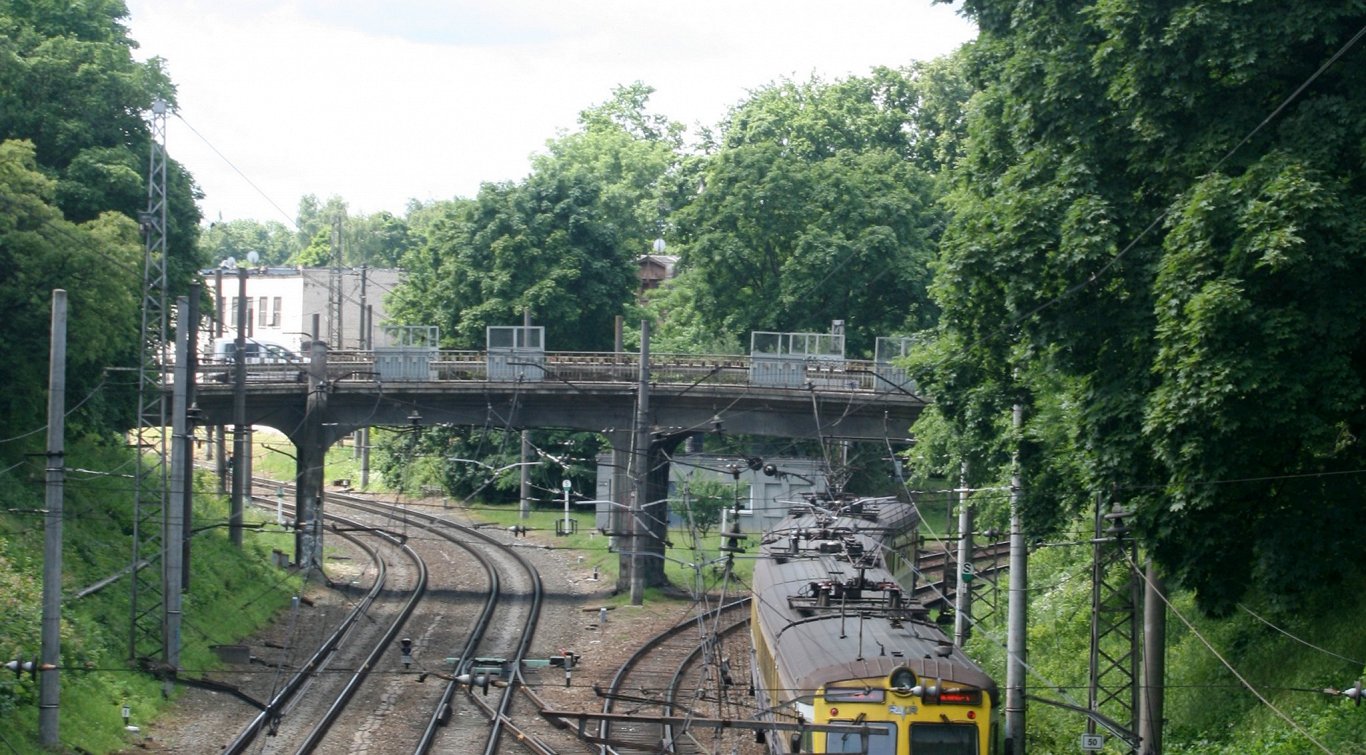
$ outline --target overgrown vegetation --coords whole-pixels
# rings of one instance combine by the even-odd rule
[[[64,750],[109,753],[128,746],[120,713],[125,703],[133,710],[133,724],[145,724],[167,705],[160,682],[129,664],[130,590],[127,575],[79,600],[73,593],[128,568],[131,555],[133,456],[120,444],[81,442],[68,449],[67,463],[71,471],[65,485],[60,733]],[[271,549],[292,549],[292,535],[251,530],[241,551],[227,541],[226,502],[214,495],[203,475],[197,480],[190,590],[186,593],[181,654],[182,674],[190,677],[218,666],[211,647],[235,642],[270,620],[300,588],[298,578],[269,566]],[[32,459],[0,472],[0,499],[6,503],[0,521],[0,659],[34,658],[39,654],[42,600],[41,570],[44,548],[42,463]],[[38,743],[38,685],[27,676],[0,674],[0,735],[10,752],[41,753]]]
[[[1033,541],[1084,541],[1086,513],[1099,500],[1133,509],[1142,556],[1158,562],[1190,627],[1171,622],[1168,751],[1302,753],[1314,746],[1298,725],[1335,753],[1363,752],[1362,711],[1312,690],[1349,685],[1362,675],[1366,437],[1366,259],[1359,240],[1366,236],[1366,100],[1355,77],[1366,51],[1352,34],[1366,23],[1366,2],[1087,0],[1053,3],[962,0],[980,38],[948,58],[834,80],[782,80],[759,85],[716,126],[694,134],[649,108],[650,86],[626,83],[583,111],[576,128],[552,137],[523,180],[485,185],[475,197],[411,205],[405,215],[349,216],[343,198],[301,198],[296,233],[275,222],[230,221],[200,235],[192,176],[170,162],[169,295],[183,291],[202,261],[259,251],[265,264],[314,264],[328,255],[332,222],[341,217],[348,264],[403,265],[410,277],[389,303],[398,321],[439,326],[446,346],[478,348],[486,325],[515,323],[529,309],[553,349],[608,349],[614,318],[654,321],[654,351],[741,353],[750,330],[822,330],[845,319],[850,356],[866,356],[877,335],[915,335],[912,370],[935,405],[916,426],[905,472],[918,490],[953,488],[965,463],[972,488],[1003,490],[1017,452],[1025,482],[1019,509]],[[135,64],[121,0],[0,2],[0,386],[0,422],[16,435],[0,447],[0,652],[33,657],[39,622],[41,472],[28,429],[42,426],[48,297],[55,287],[70,291],[68,394],[82,398],[68,418],[67,586],[74,589],[121,569],[130,555],[129,455],[115,439],[132,423],[134,396],[112,368],[139,364],[143,174],[151,136],[140,114],[175,90],[158,59]],[[376,430],[373,487],[415,507],[434,501],[502,527],[515,524],[520,438],[494,419],[486,427]],[[119,703],[129,700],[140,718],[161,706],[156,682],[129,669],[119,630],[128,595],[116,585],[65,606],[63,703],[69,747],[102,752],[121,746]],[[225,547],[221,501],[201,502],[184,662],[190,670],[211,664],[206,648],[252,630],[293,588],[263,565],[274,535],[253,533],[244,553]],[[1081,699],[1089,606],[1085,547],[1040,547],[1032,562],[1031,656],[1039,688]],[[591,491],[600,434],[535,431],[533,528],[553,530],[561,479]],[[704,538],[674,538],[666,571],[676,585],[712,584],[720,567],[715,518],[726,492],[700,486],[679,496]],[[35,686],[23,678],[0,678],[4,742],[19,752],[32,750]],[[1028,732],[1034,752],[1072,752],[1080,725],[1073,715],[1034,705]],[[679,258],[676,278],[646,296],[636,288],[635,262],[659,236]],[[617,558],[581,511],[578,534],[557,540],[614,580]],[[979,529],[1006,527],[1008,496],[978,494]],[[921,499],[936,535],[950,531],[953,502],[927,492]],[[869,469],[887,462],[881,449],[854,474],[864,493],[898,482]],[[360,479],[351,447],[329,453],[328,478]],[[290,479],[294,460],[261,450],[256,469]],[[1196,636],[1197,630],[1269,701],[1259,703]],[[1000,648],[982,628],[974,650],[1000,670]],[[1011,406],[1022,406],[1023,427],[1011,427]]]

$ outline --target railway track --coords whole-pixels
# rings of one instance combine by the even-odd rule
[[[344,536],[369,556],[374,578],[363,596],[328,635],[291,674],[279,690],[222,750],[227,753],[258,752],[312,752],[329,732],[378,659],[383,654],[424,595],[427,581],[426,565],[414,551],[387,534],[375,533],[366,539],[346,532]],[[277,665],[286,667],[295,648],[287,648]],[[390,569],[395,555],[404,557],[404,569]],[[361,527],[359,522],[334,516],[334,521]],[[377,623],[367,620],[374,615],[387,615],[389,620]]]
[[[644,644],[618,671],[606,689],[593,688],[606,701],[591,730],[571,716],[542,716],[548,707],[522,675],[544,600],[540,575],[531,563],[507,544],[505,535],[371,498],[328,492],[328,529],[350,541],[366,541],[354,546],[369,562],[352,561],[349,571],[372,576],[341,587],[357,601],[353,609],[304,661],[290,661],[303,653],[297,646],[273,662],[292,676],[224,751],[287,752],[507,752],[517,749],[541,755],[576,751],[602,754],[753,752],[753,735],[718,722],[749,720],[755,714],[749,691],[748,599],[692,616]],[[942,573],[956,561],[940,551],[921,558],[922,592],[943,593]],[[1002,563],[1005,544],[991,544],[977,549],[973,560],[984,577]],[[426,562],[438,558],[449,574],[430,585],[431,598],[423,601],[418,581],[427,582]],[[265,508],[275,508],[278,482],[263,482]],[[413,650],[400,669],[396,641],[402,636]],[[345,628],[371,624],[367,640]],[[412,607],[397,608],[400,593]],[[393,564],[402,564],[396,584]],[[343,715],[354,698],[353,715]],[[361,592],[376,596],[362,602]]]
[[[408,676],[362,709],[386,706],[386,698],[403,697],[404,714],[394,715],[399,705],[388,703],[388,717],[396,722],[367,734],[368,741],[384,740],[383,751],[498,752],[513,742],[532,752],[548,755],[557,751],[531,728],[513,720],[512,709],[518,694],[532,699],[537,711],[543,707],[524,684],[520,671],[539,620],[544,591],[539,573],[526,558],[484,531],[439,517],[364,498],[330,493],[328,519],[339,506],[358,518],[350,525],[397,537],[460,568],[456,583],[443,586],[435,592],[458,599],[472,598],[478,601],[477,609],[462,609],[463,617],[451,622],[450,600],[438,600],[432,608],[418,610],[418,619],[413,622],[421,637],[411,641],[413,668]],[[413,696],[413,688],[440,692]],[[531,720],[546,729],[545,722],[534,715]],[[428,678],[445,684],[424,684]],[[468,557],[450,555],[457,549]],[[396,746],[398,741],[409,742],[411,746]],[[475,709],[479,715],[464,715]]]
[[[596,734],[584,737],[606,753],[712,753],[733,748],[716,730],[696,731],[685,723],[681,728],[648,719],[652,717],[720,718],[749,715],[752,704],[748,696],[749,641],[744,629],[748,626],[749,598],[740,599],[713,610],[699,613],[646,641],[618,670],[607,689],[598,691],[604,697],[603,714],[625,713],[624,720],[601,722]],[[737,736],[734,731],[726,731],[726,737]]]
[[[958,575],[954,573],[958,568],[957,552],[949,553],[942,550],[934,550],[918,554],[916,570],[919,574],[914,592],[915,596],[926,608],[950,606],[959,581]],[[1010,544],[1008,540],[981,545],[974,548],[972,560],[974,574],[989,580],[1006,570]]]

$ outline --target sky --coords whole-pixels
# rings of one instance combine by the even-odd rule
[[[575,129],[578,112],[608,99],[615,86],[641,81],[655,89],[649,109],[690,126],[715,124],[748,93],[778,79],[836,79],[945,55],[975,36],[975,28],[950,6],[924,0],[692,0],[671,3],[619,0],[128,0],[128,26],[140,59],[161,57],[177,89],[177,114],[167,120],[167,152],[191,171],[205,195],[201,205],[206,222],[247,218],[291,224],[302,195],[342,196],[353,214],[387,210],[401,215],[411,199],[426,201],[474,196],[483,182],[516,181],[528,174],[531,156],[559,133]]]

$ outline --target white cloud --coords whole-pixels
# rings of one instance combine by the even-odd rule
[[[426,0],[249,0],[227,3],[198,0],[131,0],[129,26],[143,56],[163,56],[177,88],[183,122],[170,121],[167,150],[192,171],[205,191],[205,217],[283,219],[277,210],[184,125],[190,124],[291,217],[302,194],[342,195],[356,212],[401,211],[407,200],[472,196],[483,181],[515,180],[526,174],[529,157],[560,129],[573,128],[578,111],[608,97],[613,86],[640,80],[656,88],[652,108],[684,123],[714,123],[751,90],[782,76],[834,78],[942,55],[974,36],[973,28],[949,8],[922,0],[883,0],[837,4],[807,0],[705,0],[668,5],[635,0],[486,2]]]

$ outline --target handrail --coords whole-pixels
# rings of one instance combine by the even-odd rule
[[[914,391],[887,377],[886,366],[865,359],[800,359],[742,355],[652,353],[650,357],[651,382],[657,385],[737,385],[861,393],[898,394],[915,399]],[[417,379],[444,382],[635,383],[638,379],[638,354],[626,352],[489,352],[466,350],[416,349],[425,361]],[[339,350],[328,353],[328,380],[384,382],[374,351]],[[305,382],[306,362],[249,364],[247,377],[253,382]],[[231,364],[207,359],[199,364],[200,384],[230,383]]]

